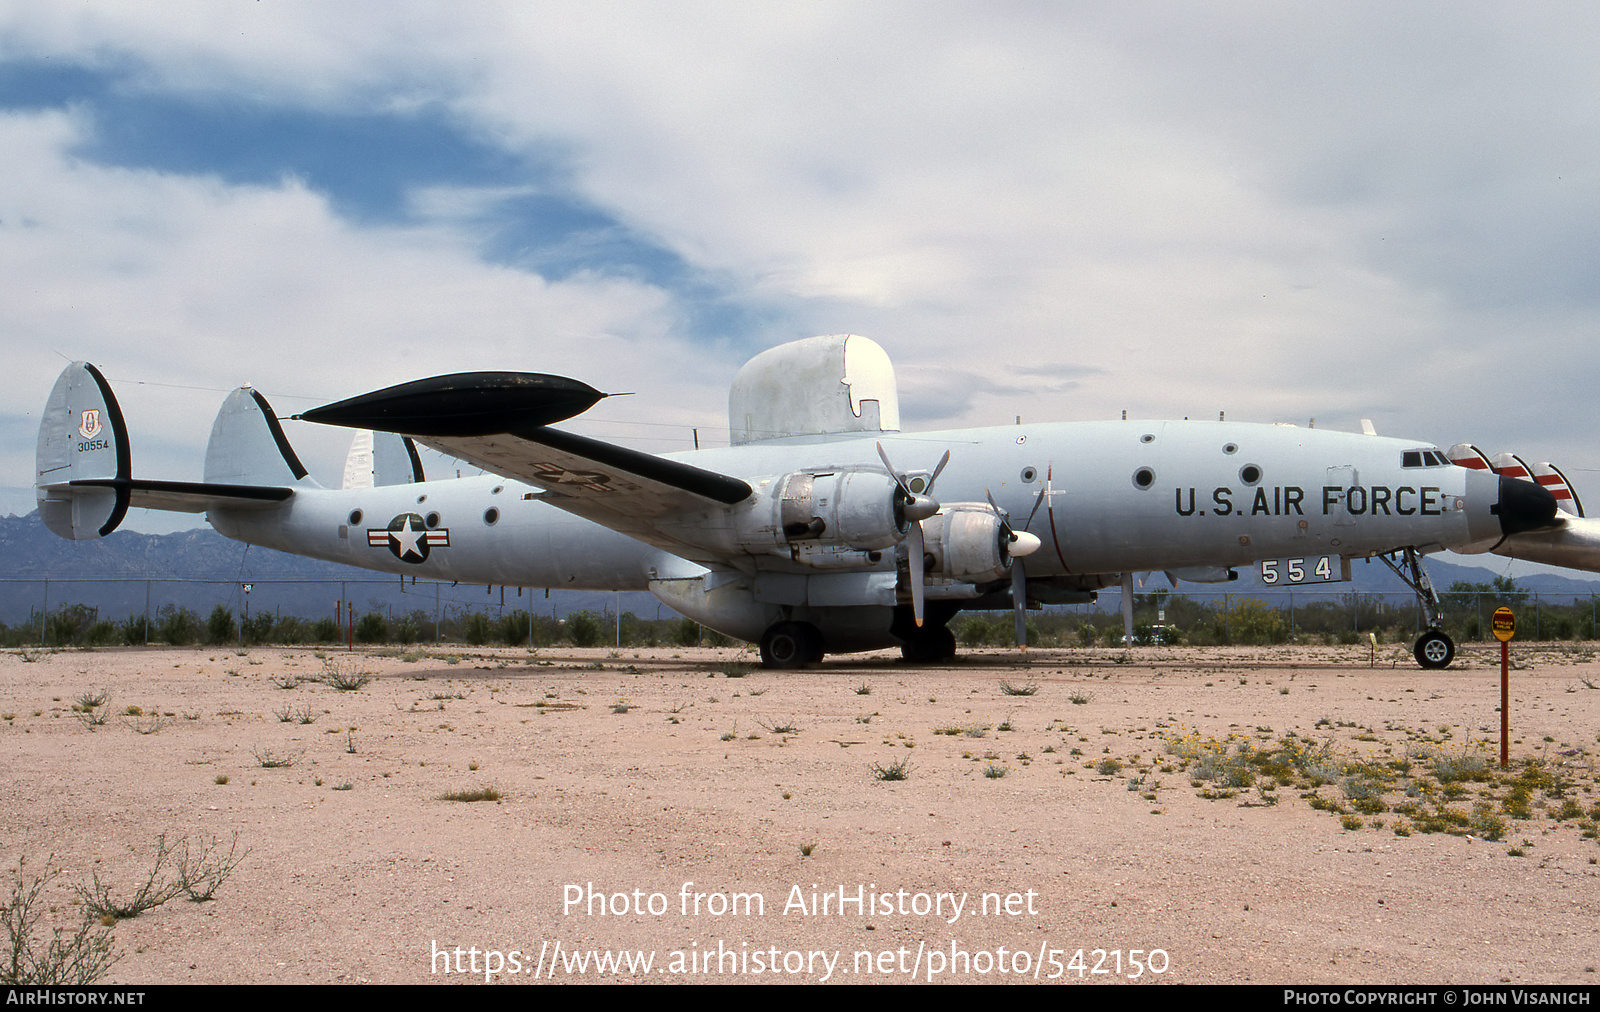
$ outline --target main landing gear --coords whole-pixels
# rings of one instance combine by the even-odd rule
[[[920,629],[910,638],[902,641],[902,660],[911,663],[939,663],[952,659],[956,653],[956,642],[954,634],[945,625]]]
[[[928,602],[925,620],[920,627],[915,623],[913,609],[904,605],[896,606],[890,629],[891,634],[901,641],[902,658],[905,662],[922,664],[946,662],[955,657],[958,647],[954,635],[946,625],[960,610],[949,602]]]
[[[815,626],[805,622],[783,621],[770,626],[763,634],[760,643],[760,652],[763,666],[772,669],[799,669],[811,664],[820,663],[824,655],[824,646],[822,634]]]
[[[1428,609],[1429,627],[1417,640],[1414,646],[1414,655],[1420,666],[1426,669],[1444,669],[1453,661],[1455,649],[1452,639],[1439,628],[1442,624],[1442,610],[1441,603],[1423,567],[1420,555],[1414,548],[1405,548],[1403,552],[1403,561],[1410,575],[1388,556],[1378,556],[1389,567],[1416,593],[1419,605]]]

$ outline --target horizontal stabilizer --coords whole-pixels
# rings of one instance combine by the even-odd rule
[[[233,509],[269,506],[289,499],[295,492],[290,487],[131,479],[82,479],[69,483],[69,490],[93,490],[102,489],[127,494],[130,507],[179,512],[200,513],[219,508]]]

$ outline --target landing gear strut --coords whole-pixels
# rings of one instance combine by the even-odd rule
[[[822,661],[824,654],[823,638],[819,630],[808,623],[787,621],[775,623],[765,631],[760,642],[760,650],[763,666],[772,669],[797,669]]]
[[[1403,562],[1410,571],[1410,575],[1388,556],[1379,556],[1413,591],[1417,597],[1419,606],[1428,610],[1429,627],[1417,640],[1414,646],[1414,654],[1420,666],[1427,669],[1441,669],[1447,667],[1453,659],[1455,650],[1452,639],[1440,629],[1443,621],[1441,603],[1423,567],[1420,554],[1413,548],[1403,549]]]

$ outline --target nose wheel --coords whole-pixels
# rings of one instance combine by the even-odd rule
[[[1414,654],[1421,667],[1429,669],[1441,669],[1447,667],[1453,659],[1455,648],[1452,639],[1440,630],[1431,629],[1418,638],[1414,647]]]

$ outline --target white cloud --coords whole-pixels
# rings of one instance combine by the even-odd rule
[[[1124,6],[819,4],[793,6],[710,4],[195,6],[183,17],[131,5],[14,5],[0,19],[0,53],[136,67],[138,87],[327,109],[447,108],[462,128],[521,152],[559,153],[578,195],[773,313],[768,325],[723,347],[694,332],[673,292],[587,275],[559,284],[480,262],[463,222],[496,193],[443,186],[413,196],[419,224],[378,228],[342,222],[316,193],[292,182],[256,189],[74,164],[63,153],[82,124],[58,117],[12,117],[5,129],[24,133],[24,159],[3,169],[6,201],[31,193],[41,224],[26,236],[7,228],[0,254],[28,285],[4,322],[37,349],[69,332],[92,354],[221,387],[247,373],[260,385],[336,395],[421,373],[444,344],[453,364],[558,370],[642,395],[595,411],[720,419],[722,388],[744,353],[781,338],[854,330],[878,338],[901,366],[908,417],[919,390],[950,413],[939,424],[1135,414],[1305,420],[1345,427],[1372,416],[1383,430],[1600,467],[1588,436],[1597,310],[1593,279],[1599,75],[1588,46],[1598,14],[1570,5],[1454,8],[1174,4]],[[8,394],[41,401],[54,365],[38,350],[6,379]],[[1073,387],[1030,379],[1027,369],[1067,364],[1088,370]]]
[[[425,374],[490,368],[557,372],[590,377],[612,389],[659,383],[658,355],[694,356],[674,331],[666,295],[649,286],[599,277],[550,283],[524,272],[484,265],[460,235],[428,228],[358,228],[336,218],[322,199],[291,180],[274,187],[226,186],[214,180],[99,167],[65,154],[86,128],[79,117],[50,114],[0,116],[0,147],[8,151],[7,190],[0,198],[0,269],[8,279],[8,298],[0,313],[14,350],[0,387],[7,404],[38,408],[63,360],[88,357],[111,378],[125,404],[141,474],[196,478],[202,447],[222,391],[247,380],[268,394],[281,414]],[[6,471],[15,476],[30,474],[32,444],[6,446]],[[688,414],[668,408],[656,414],[674,420]],[[681,393],[681,383],[667,374],[665,388]],[[136,386],[138,380],[180,388]]]

